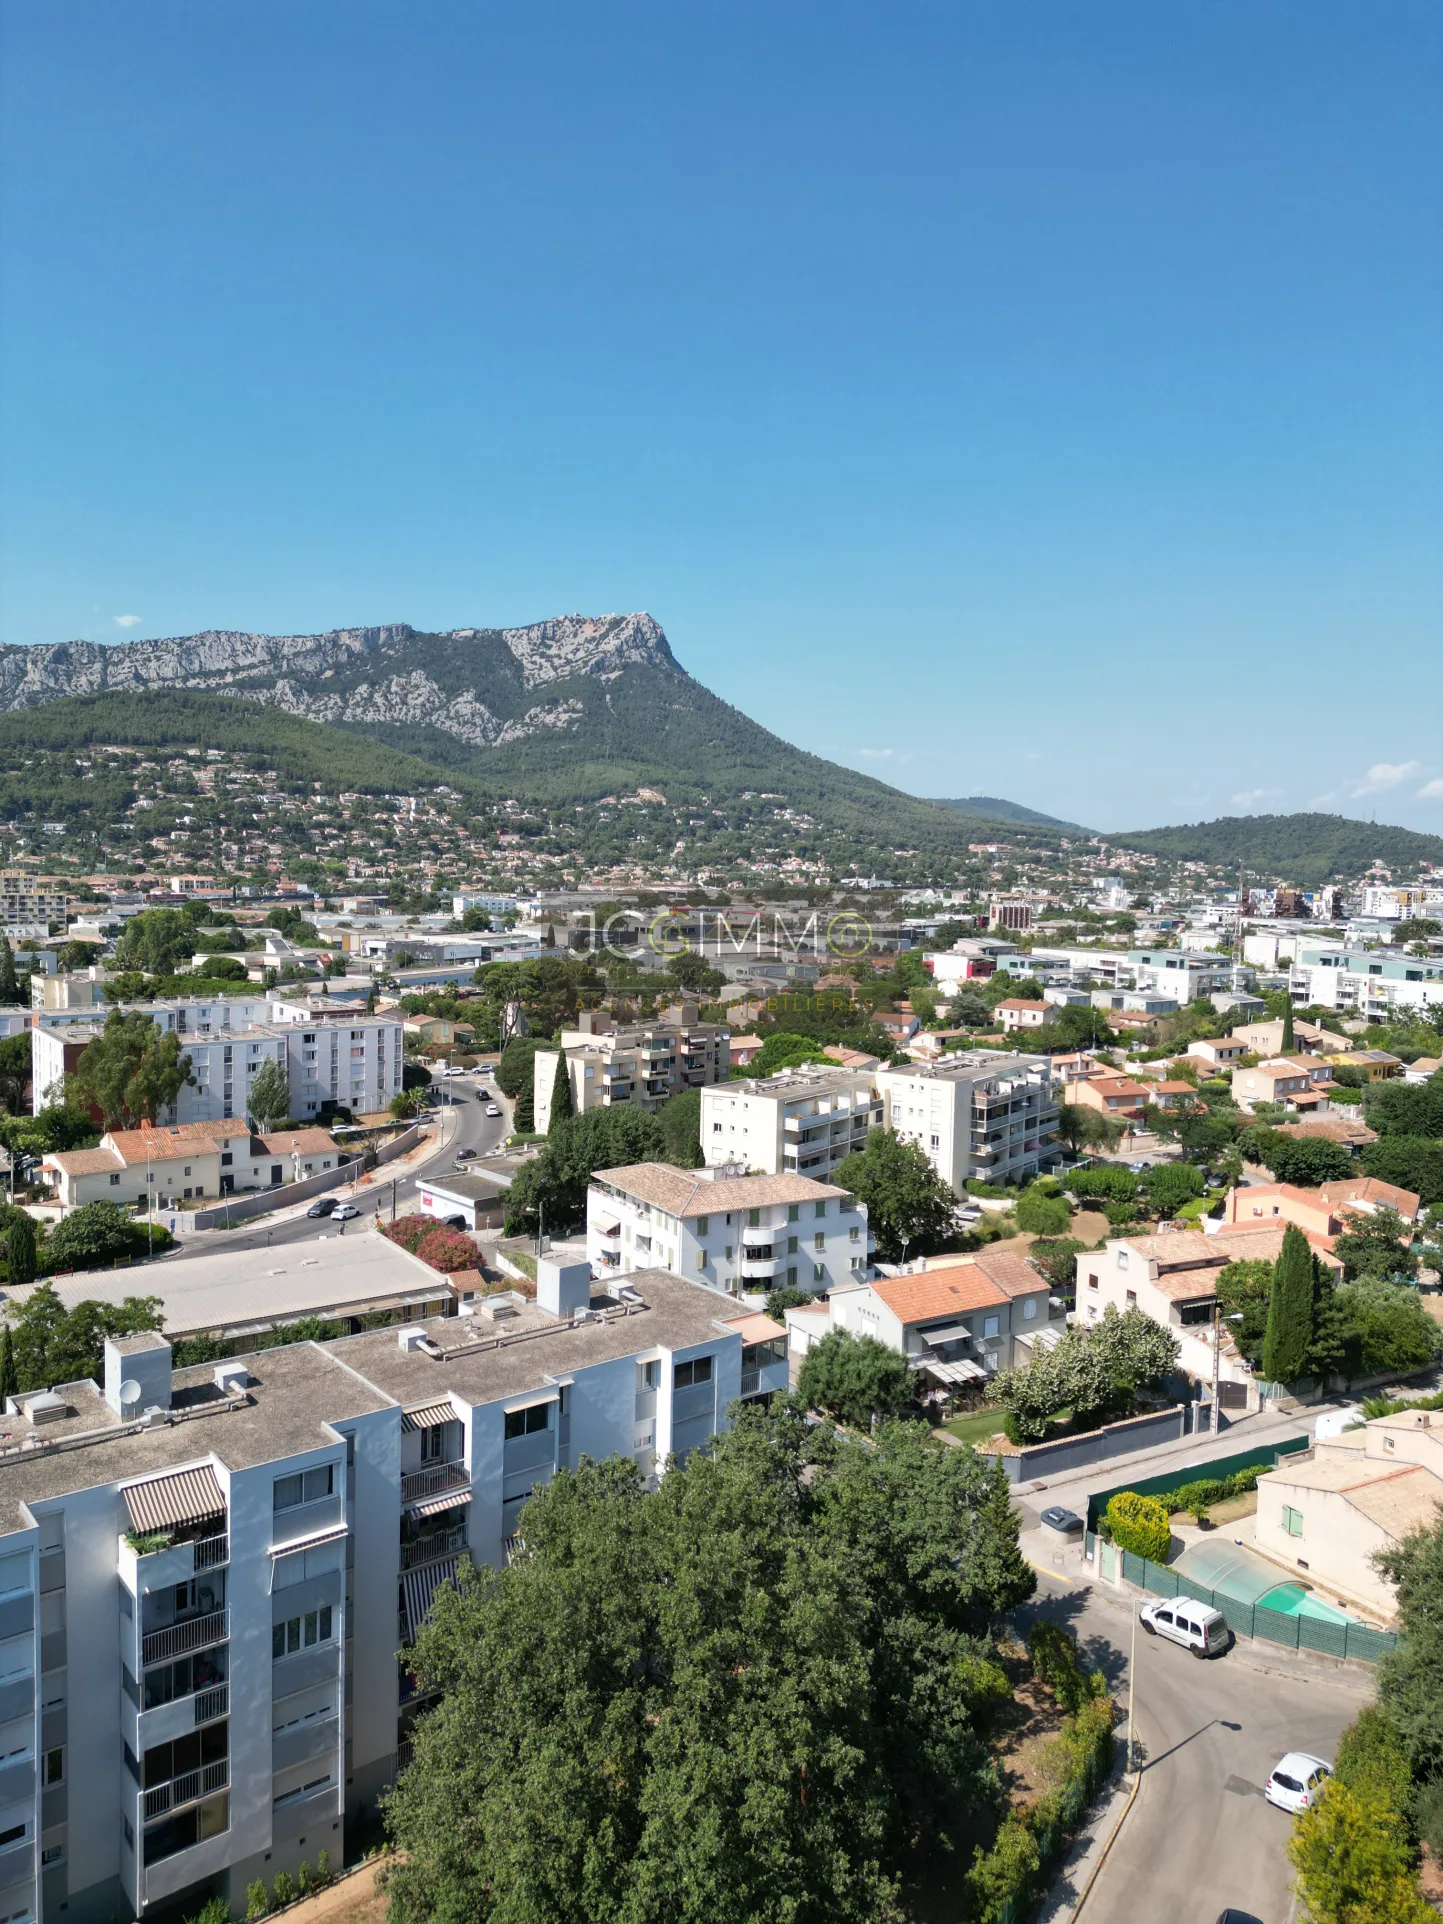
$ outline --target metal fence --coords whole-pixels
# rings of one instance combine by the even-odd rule
[[[1218,1609],[1236,1635],[1263,1639],[1294,1649],[1310,1650],[1336,1658],[1353,1658],[1375,1663],[1397,1646],[1396,1635],[1354,1623],[1337,1623],[1309,1616],[1292,1614],[1241,1601],[1197,1583],[1177,1571],[1126,1552],[1120,1552],[1121,1573],[1126,1580],[1157,1595],[1168,1597],[1184,1596]]]
[[[1124,1490],[1146,1495],[1165,1495],[1191,1482],[1224,1478],[1242,1470],[1253,1468],[1272,1470],[1284,1457],[1311,1448],[1311,1440],[1306,1434],[1284,1438],[1246,1451],[1200,1461],[1147,1478],[1132,1480],[1092,1494],[1089,1498],[1086,1526],[1089,1533],[1094,1533],[1110,1499]]]

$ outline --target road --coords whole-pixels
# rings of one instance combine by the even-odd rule
[[[1291,1924],[1296,1914],[1285,1850],[1291,1819],[1265,1802],[1260,1786],[1286,1749],[1303,1749],[1332,1760],[1340,1733],[1372,1695],[1368,1677],[1304,1664],[1263,1644],[1240,1639],[1223,1658],[1201,1663],[1180,1648],[1138,1632],[1135,1715],[1145,1760],[1140,1790],[1088,1897],[1081,1924],[1136,1924],[1155,1917],[1176,1924],[1214,1924],[1224,1907],[1231,1905],[1264,1924]],[[1076,1631],[1083,1653],[1105,1673],[1119,1705],[1126,1709],[1131,1600],[1098,1586],[1074,1587],[1040,1573],[1038,1597],[1017,1614],[1022,1624],[1039,1612]]]
[[[447,1153],[428,1162],[422,1174],[437,1178],[450,1168],[456,1152],[467,1147],[482,1155],[499,1148],[510,1125],[505,1115],[494,1119],[483,1114],[489,1093],[479,1099],[475,1080],[452,1078],[449,1086],[456,1117],[455,1132]],[[329,1222],[301,1216],[267,1226],[263,1221],[252,1228],[184,1241],[178,1252],[191,1257],[219,1250],[229,1251],[269,1247],[315,1239],[319,1233],[336,1234]],[[359,1191],[353,1199],[363,1218],[349,1223],[346,1234],[361,1233],[379,1210],[391,1214],[393,1183],[378,1169],[371,1187]],[[394,1179],[396,1214],[405,1213],[415,1189],[417,1177],[407,1173]],[[447,1084],[439,1081],[431,1085],[438,1106],[444,1101]]]

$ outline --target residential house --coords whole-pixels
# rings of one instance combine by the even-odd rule
[[[1150,1099],[1155,1108],[1165,1110],[1185,1109],[1198,1100],[1196,1086],[1187,1080],[1158,1080],[1151,1088]]]
[[[998,1003],[995,1011],[1000,1018],[1002,1028],[1004,1032],[1042,1027],[1056,1019],[1056,1010],[1055,1006],[1046,1000],[1035,1001],[1018,998],[1008,998]]]
[[[1259,1478],[1255,1538],[1256,1549],[1311,1586],[1331,1589],[1339,1603],[1391,1620],[1397,1608],[1395,1587],[1376,1569],[1375,1558],[1414,1532],[1435,1527],[1443,1500],[1443,1419],[1438,1412],[1407,1410],[1318,1441],[1313,1453],[1280,1460],[1277,1469]]]
[[[865,1206],[843,1189],[794,1174],[743,1175],[722,1167],[683,1171],[669,1165],[648,1163],[596,1172],[588,1189],[586,1242],[589,1260],[600,1276],[627,1275],[636,1269],[664,1268],[724,1294],[762,1293],[784,1286],[815,1293],[868,1272],[871,1244]]]
[[[1421,1206],[1418,1195],[1371,1177],[1346,1178],[1312,1190],[1284,1183],[1260,1184],[1232,1189],[1227,1196],[1225,1221],[1240,1225],[1275,1219],[1293,1222],[1313,1235],[1322,1238],[1332,1238],[1346,1229],[1348,1212],[1369,1213],[1380,1208],[1395,1210],[1408,1224],[1416,1220]]]
[[[874,1080],[884,1105],[884,1122],[904,1140],[916,1143],[959,1196],[970,1178],[1013,1183],[1054,1166],[1060,1159],[1058,1136],[1059,1108],[1046,1057],[963,1050],[950,1053],[935,1064],[909,1064],[879,1069]]]
[[[1263,1058],[1281,1055],[1284,1047],[1284,1020],[1280,1017],[1234,1028],[1230,1040],[1241,1043],[1246,1050]],[[1295,1017],[1292,1053],[1321,1054],[1348,1049],[1351,1045],[1346,1037],[1332,1033],[1319,1025]]]
[[[1403,1076],[1405,1066],[1399,1058],[1386,1051],[1375,1049],[1351,1049],[1334,1054],[1329,1060],[1333,1069],[1344,1067],[1360,1070],[1368,1083],[1383,1080],[1397,1079]],[[1443,1005],[1443,993],[1440,993],[1440,1005]],[[1443,978],[1443,968],[1439,975]]]
[[[1403,1070],[1403,1079],[1409,1083],[1418,1084],[1426,1082],[1438,1074],[1443,1066],[1443,1058],[1418,1057],[1410,1064],[1405,1064]]]
[[[808,1063],[761,1080],[732,1080],[702,1089],[700,1131],[702,1152],[708,1166],[736,1165],[769,1174],[797,1174],[825,1181],[848,1156],[864,1148],[869,1131],[883,1122],[883,1106],[871,1075]]]
[[[749,1068],[764,1046],[764,1039],[756,1034],[730,1037],[730,1065],[736,1067]]]
[[[407,1017],[403,1022],[404,1035],[416,1046],[428,1048],[443,1047],[469,1049],[475,1041],[475,1030],[473,1025],[438,1016]]]
[[[1251,1045],[1235,1033],[1226,1037],[1197,1039],[1188,1045],[1187,1056],[1202,1069],[1205,1065],[1207,1073],[1214,1074],[1220,1069],[1232,1068],[1243,1056],[1251,1051]]]
[[[1331,1064],[1338,1058],[1300,1057],[1282,1057],[1235,1070],[1232,1079],[1232,1095],[1239,1107],[1250,1113],[1259,1104],[1278,1106],[1295,1113],[1318,1113],[1328,1108],[1333,1088]]]
[[[1443,1006],[1443,959],[1390,955],[1385,951],[1302,939],[1290,979],[1290,991],[1296,1005],[1331,1008],[1375,1022],[1390,1022],[1409,1012],[1426,1012]]]
[[[924,952],[924,962],[940,989],[951,990],[969,981],[986,980],[1000,967],[1005,968],[1020,952],[1016,945],[1000,938],[960,938],[949,951]]]
[[[1186,954],[1179,950],[1134,950],[1128,952],[1126,960],[1132,975],[1132,988],[1152,995],[1168,997],[1180,1004],[1188,1004],[1234,985],[1235,971],[1231,960],[1217,956]]]
[[[880,1066],[881,1058],[873,1053],[847,1048],[837,1044],[823,1045],[823,1053],[843,1068],[857,1072],[872,1071]],[[944,1036],[953,1032],[937,1032]],[[921,1036],[915,1041],[922,1041]],[[735,1051],[735,1040],[732,1047]]]
[[[1269,1125],[1279,1134],[1290,1140],[1320,1140],[1333,1142],[1353,1153],[1378,1139],[1376,1132],[1360,1120],[1351,1119],[1332,1110],[1330,1105],[1329,1111],[1320,1115],[1307,1115]]]
[[[1063,1099],[1067,1103],[1089,1108],[1127,1120],[1141,1120],[1149,1095],[1149,1090],[1145,1085],[1125,1075],[1114,1073],[1094,1075],[1065,1084]]]
[[[869,1017],[870,1025],[881,1030],[896,1047],[903,1046],[916,1036],[921,1027],[920,1019],[912,1012],[877,1011]]]
[[[162,1206],[244,1193],[301,1180],[339,1167],[346,1158],[325,1129],[305,1128],[255,1134],[244,1121],[181,1124],[106,1133],[95,1149],[49,1153],[40,1165],[55,1185],[59,1201],[68,1208],[90,1201],[108,1201],[145,1210],[151,1200]]]

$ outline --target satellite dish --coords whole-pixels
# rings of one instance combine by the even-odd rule
[[[119,1393],[122,1412],[137,1405],[142,1395],[142,1390],[140,1385],[132,1379],[126,1379],[121,1383]]]

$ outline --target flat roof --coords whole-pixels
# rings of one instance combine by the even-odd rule
[[[421,1303],[445,1296],[449,1279],[375,1232],[347,1236],[322,1228],[316,1239],[275,1245],[270,1250],[213,1248],[204,1255],[171,1257],[121,1270],[98,1270],[50,1279],[67,1311],[86,1299],[117,1305],[128,1296],[159,1296],[165,1335],[171,1339],[211,1330],[251,1331],[306,1315],[360,1311],[369,1305],[400,1300]],[[0,1306],[23,1303],[39,1284],[0,1291]]]

